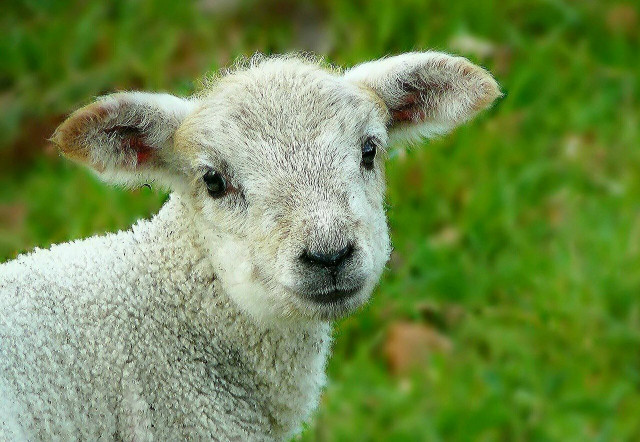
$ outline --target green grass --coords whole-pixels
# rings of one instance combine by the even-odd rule
[[[125,227],[157,210],[167,196],[144,188],[132,192],[106,187],[88,173],[52,154],[45,140],[65,114],[99,94],[118,89],[166,90],[185,95],[194,89],[194,80],[242,55],[314,49],[322,51],[332,63],[350,65],[390,53],[430,48],[460,52],[495,72],[507,96],[494,109],[448,137],[396,155],[387,165],[389,216],[395,252],[374,299],[363,311],[337,324],[328,385],[316,417],[303,434],[301,440],[506,440],[527,441],[640,440],[640,421],[640,9],[631,5],[593,1],[486,1],[292,2],[233,2],[227,10],[207,11],[207,1],[191,4],[170,1],[47,3],[32,0],[3,5],[0,74],[0,259],[5,260],[31,248]],[[452,342],[451,350],[433,349],[428,359],[401,376],[390,372],[384,350],[390,326],[400,320],[423,324]],[[489,55],[461,51],[455,42],[462,34],[492,43]]]

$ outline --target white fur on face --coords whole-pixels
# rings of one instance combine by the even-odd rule
[[[383,204],[384,189],[383,162],[388,112],[370,97],[370,92],[316,66],[289,59],[274,59],[226,78],[200,98],[200,107],[185,120],[178,134],[178,142],[190,146],[184,150],[195,152],[192,170],[201,172],[207,169],[223,172],[234,189],[228,196],[218,199],[208,196],[199,177],[195,175],[191,194],[195,206],[201,206],[201,229],[207,232],[210,248],[226,290],[239,304],[257,317],[273,314],[329,318],[346,313],[365,302],[378,280],[390,250]],[[354,246],[354,255],[334,279],[309,268],[300,258],[306,250],[334,251],[350,245]],[[375,170],[368,171],[362,167],[362,142],[373,136],[379,144]],[[315,302],[313,294],[326,294],[337,288],[343,290],[357,289],[358,293],[349,298],[327,303]]]

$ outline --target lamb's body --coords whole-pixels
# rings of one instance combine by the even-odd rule
[[[353,311],[367,301],[391,252],[384,209],[384,153],[387,140],[441,134],[472,117],[501,94],[490,74],[464,59],[426,51],[365,63],[343,74],[294,57],[259,59],[243,69],[224,77],[197,96],[186,99],[164,94],[120,93],[104,97],[72,114],[52,137],[64,154],[92,168],[108,180],[131,184],[155,180],[176,192],[157,217],[123,232],[40,250],[0,267],[0,439],[233,440],[283,439],[297,431],[318,402],[329,341],[329,321]]]
[[[130,230],[39,250],[0,267],[0,389],[5,389],[0,396],[0,440],[60,438],[64,440],[81,439],[163,440],[232,439],[279,439],[294,432],[315,406],[323,383],[330,327],[322,322],[292,322],[262,327],[238,310],[217,285],[212,268],[193,230],[190,209],[174,196],[154,219],[139,223]]]

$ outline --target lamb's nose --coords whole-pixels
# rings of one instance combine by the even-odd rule
[[[301,258],[304,261],[310,264],[326,267],[337,267],[340,265],[353,254],[353,246],[350,244],[340,250],[327,253],[315,251],[305,250]]]

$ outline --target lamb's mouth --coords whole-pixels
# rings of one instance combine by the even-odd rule
[[[334,304],[343,302],[351,298],[360,291],[361,287],[341,288],[334,287],[333,289],[314,292],[303,293],[303,296],[307,299],[319,304]]]

